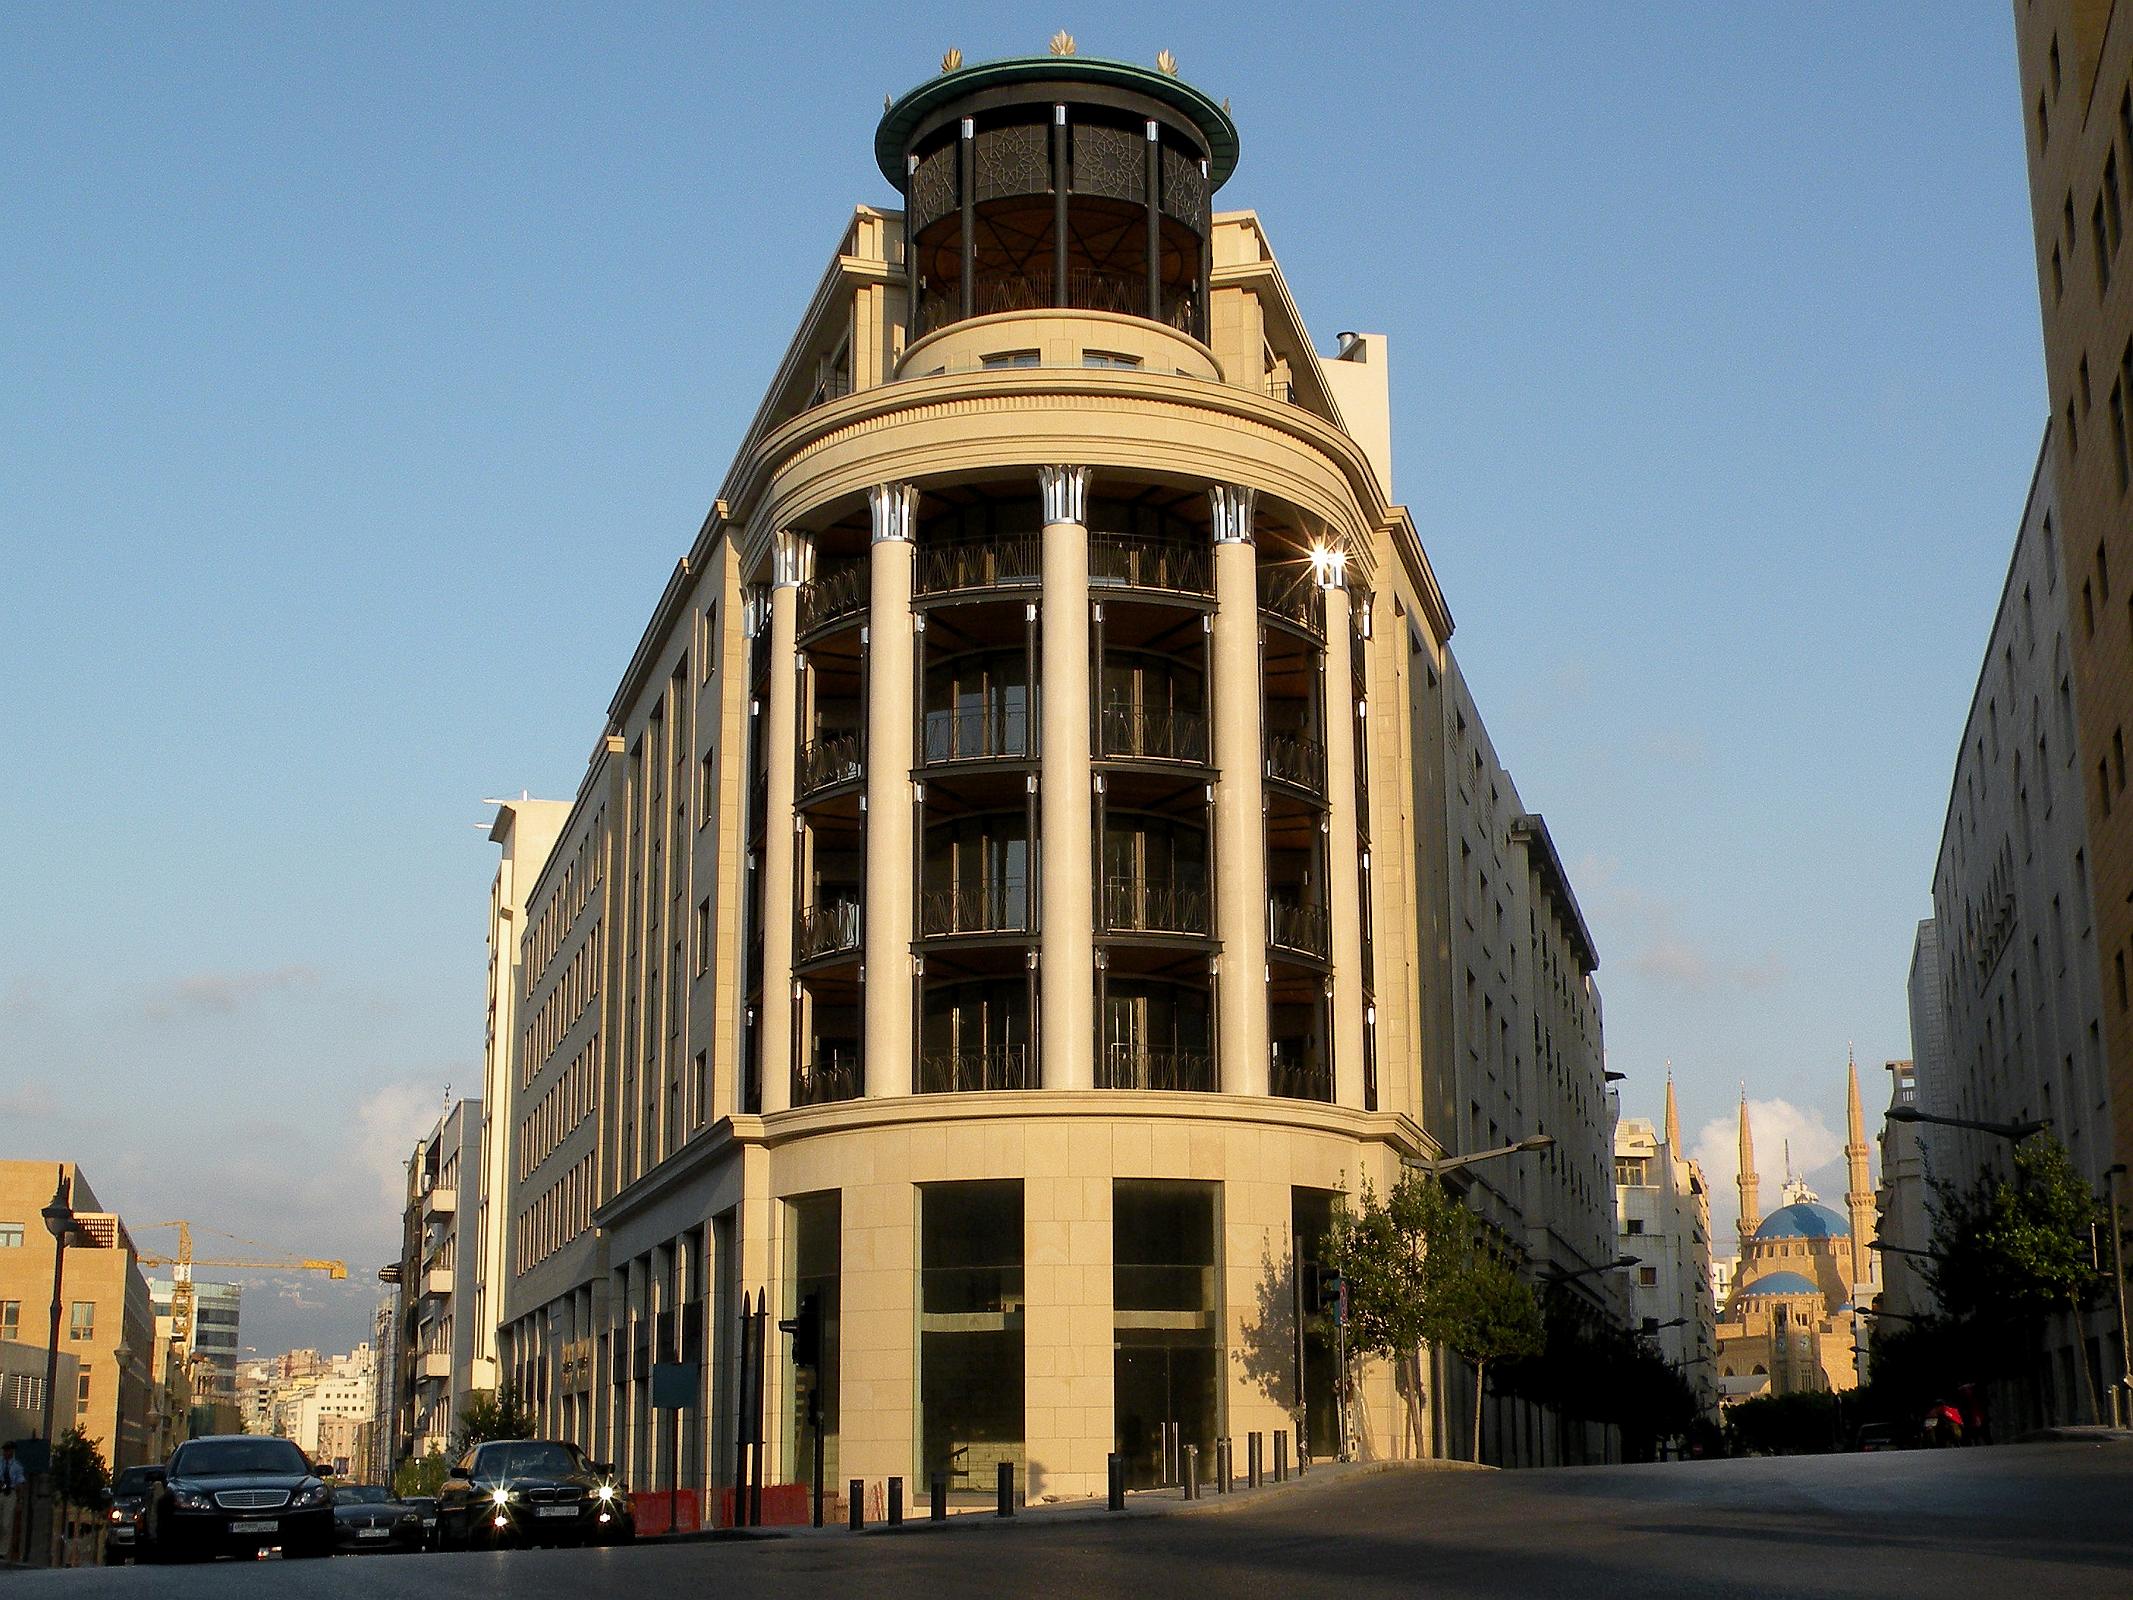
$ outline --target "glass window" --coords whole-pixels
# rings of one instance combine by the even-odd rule
[[[69,1339],[77,1341],[86,1341],[94,1338],[95,1302],[74,1301],[70,1304]]]
[[[919,1315],[921,1431],[920,1481],[930,1482],[933,1474],[947,1474],[951,1488],[990,1491],[996,1484],[1000,1461],[1010,1462],[1019,1478],[1026,1462],[1024,1431],[1024,1209],[1022,1184],[1008,1181],[937,1184],[922,1188]]]
[[[0,1301],[0,1340],[14,1340],[19,1336],[21,1304],[19,1300]]]
[[[1040,351],[1031,349],[992,353],[981,358],[981,365],[986,370],[1037,367],[1040,363]]]
[[[1128,1483],[1141,1488],[1176,1480],[1185,1445],[1198,1445],[1203,1474],[1213,1468],[1215,1439],[1221,1434],[1222,1347],[1215,1185],[1188,1182],[1119,1180],[1114,1185],[1114,1383],[1116,1448],[1125,1458]]]
[[[0,1248],[21,1248],[24,1240],[24,1225],[18,1222],[0,1222]]]
[[[787,1204],[787,1315],[797,1315],[810,1296],[815,1298],[821,1329],[820,1366],[811,1376],[794,1371],[789,1460],[795,1462],[794,1481],[812,1482],[816,1434],[810,1413],[818,1402],[825,1482],[837,1484],[840,1378],[841,1193],[831,1191],[794,1198]],[[791,1340],[785,1339],[785,1360],[792,1360]]]

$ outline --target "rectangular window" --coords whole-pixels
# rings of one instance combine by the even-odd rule
[[[21,1302],[17,1300],[0,1301],[0,1340],[12,1341],[19,1337],[21,1311]]]
[[[1629,1235],[1640,1235],[1644,1233],[1645,1225],[1643,1219],[1626,1219],[1624,1232]]]
[[[1302,1396],[1304,1413],[1299,1429],[1314,1459],[1331,1460],[1337,1457],[1340,1435],[1337,1403],[1339,1367],[1339,1333],[1332,1316],[1337,1308],[1337,1289],[1320,1266],[1342,1196],[1335,1190],[1292,1188],[1292,1234],[1295,1252],[1294,1273],[1302,1319]]]
[[[697,811],[699,827],[706,826],[714,813],[713,805],[716,781],[716,750],[704,752],[700,762]]]
[[[69,1339],[75,1341],[88,1341],[94,1338],[95,1302],[74,1301],[70,1304]]]
[[[77,1395],[77,1419],[84,1417],[88,1414],[91,1401],[91,1374],[83,1373],[78,1376]]]
[[[708,971],[711,961],[712,945],[711,922],[711,903],[708,897],[697,904],[695,916],[695,944],[694,971],[699,978]]]
[[[0,1248],[21,1248],[24,1240],[24,1225],[17,1222],[0,1222]]]
[[[1213,1462],[1213,1444],[1220,1431],[1223,1366],[1216,1189],[1211,1184],[1173,1181],[1115,1180],[1113,1202],[1114,1350],[1114,1432],[1129,1486],[1149,1488],[1166,1480],[1166,1432],[1174,1437],[1180,1456],[1184,1446],[1197,1445],[1203,1468]]]
[[[999,370],[1017,368],[1033,368],[1040,365],[1040,351],[1031,349],[992,353],[981,358],[981,367],[985,370]]]
[[[1141,358],[1128,355],[1091,350],[1084,350],[1082,363],[1085,368],[1102,368],[1128,370],[1140,368],[1143,364]]]
[[[1000,1462],[1009,1463],[1019,1483],[1025,1474],[1024,1197],[1020,1181],[931,1184],[920,1190],[919,1354],[922,1475],[927,1482],[935,1472],[948,1475],[952,1487],[986,1491],[996,1485]]]
[[[1652,1266],[1639,1266],[1638,1271],[1638,1282],[1640,1286],[1649,1287],[1656,1286],[1657,1280],[1657,1268]]]
[[[794,1480],[811,1483],[817,1438],[810,1424],[811,1407],[818,1402],[825,1482],[838,1482],[839,1440],[841,1277],[841,1192],[833,1190],[794,1198],[787,1202],[787,1316],[819,1318],[820,1366],[810,1375],[789,1368],[791,1404],[788,1459],[794,1463]],[[792,1361],[792,1340],[781,1340],[788,1363]]]

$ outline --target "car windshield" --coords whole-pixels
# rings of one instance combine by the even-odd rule
[[[354,1485],[339,1488],[336,1492],[336,1502],[343,1504],[369,1505],[389,1503],[391,1497],[388,1490],[379,1486]]]
[[[249,1474],[308,1474],[309,1468],[300,1450],[291,1441],[260,1437],[256,1439],[195,1440],[182,1445],[172,1459],[170,1471],[173,1477]]]
[[[561,1443],[529,1442],[486,1446],[481,1452],[475,1464],[475,1475],[487,1479],[565,1476],[579,1471],[580,1467],[574,1451]]]
[[[113,1482],[112,1491],[114,1496],[121,1497],[145,1495],[161,1469],[141,1466],[134,1466],[122,1470]]]

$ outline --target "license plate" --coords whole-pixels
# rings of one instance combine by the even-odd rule
[[[382,1527],[366,1527],[358,1530],[358,1537],[362,1539],[383,1539],[389,1537],[390,1529]]]
[[[540,1517],[574,1517],[577,1513],[577,1508],[570,1506],[543,1506],[536,1508],[536,1515]]]
[[[234,1520],[228,1525],[229,1533],[243,1535],[269,1534],[277,1532],[279,1525],[277,1520]]]

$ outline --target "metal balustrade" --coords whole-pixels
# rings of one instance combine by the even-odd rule
[[[799,762],[799,788],[803,796],[846,782],[859,780],[863,775],[863,736],[854,731],[811,741],[801,747]]]
[[[1213,1054],[1203,1050],[1148,1048],[1136,1045],[1112,1043],[1106,1046],[1099,1061],[1096,1087],[1103,1089],[1197,1092],[1214,1092],[1216,1086]]]
[[[1269,896],[1267,903],[1269,945],[1325,960],[1329,953],[1329,918],[1324,908]]]
[[[922,891],[919,903],[919,933],[925,937],[975,933],[1020,932],[1028,927],[1028,897],[1026,884],[1018,880],[995,884],[983,884]]]
[[[1015,1044],[976,1049],[922,1053],[918,1060],[917,1090],[922,1093],[951,1093],[1033,1089],[1039,1087],[1032,1058],[1027,1045]]]
[[[1145,318],[1148,307],[1148,281],[1143,275],[1106,272],[1087,268],[1069,269],[1064,309],[1093,310]],[[972,284],[972,317],[1061,307],[1052,274],[1034,275],[984,272]],[[964,319],[958,291],[922,293],[916,329],[930,333]],[[1165,287],[1162,292],[1162,324],[1190,334],[1197,316],[1193,295]]]
[[[857,950],[861,941],[861,907],[856,901],[839,900],[830,903],[805,907],[801,912],[797,926],[796,959],[803,962],[847,950]]]
[[[804,634],[841,617],[864,612],[869,598],[869,576],[866,562],[851,561],[823,567],[815,579],[801,586],[796,606],[796,632]]]
[[[1205,888],[1136,879],[1112,878],[1103,883],[1103,920],[1108,931],[1161,932],[1203,935],[1210,931],[1209,896]]]
[[[1141,535],[1092,532],[1089,539],[1088,560],[1090,584],[1098,589],[1119,587],[1199,595],[1212,594],[1212,553],[1208,547]]]
[[[837,1050],[820,1059],[795,1065],[792,1075],[791,1103],[795,1107],[832,1103],[860,1098],[864,1091],[863,1065],[857,1052]]]
[[[1331,1067],[1315,1050],[1302,1055],[1283,1055],[1277,1047],[1270,1069],[1269,1091],[1275,1097],[1331,1103],[1335,1097]]]
[[[1310,566],[1262,568],[1258,574],[1258,601],[1261,611],[1296,625],[1318,639],[1324,636],[1324,604],[1323,593]]]
[[[975,709],[929,711],[924,715],[922,761],[931,764],[973,760],[1027,758],[1032,752],[1028,712],[986,705]]]
[[[1173,760],[1204,764],[1208,758],[1208,719],[1201,712],[1145,707],[1122,701],[1111,701],[1102,706],[1099,717],[1099,752],[1107,758]]]
[[[1264,749],[1266,777],[1298,786],[1315,794],[1324,793],[1326,753],[1322,742],[1301,734],[1270,732],[1266,737]]]
[[[1041,539],[1034,534],[920,545],[914,578],[915,592],[923,596],[986,588],[1030,586],[1040,582],[1042,567]]]

